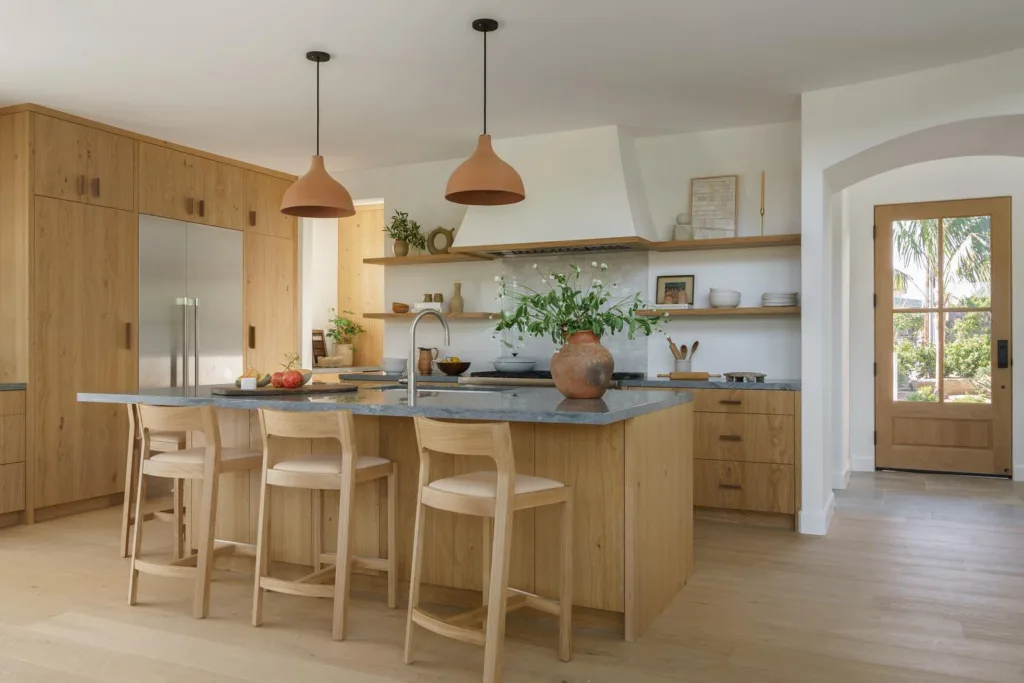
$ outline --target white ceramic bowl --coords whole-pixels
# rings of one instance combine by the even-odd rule
[[[723,307],[737,307],[740,302],[740,292],[732,290],[712,289],[709,295],[709,302],[711,306],[716,308]]]
[[[495,370],[501,372],[530,372],[534,367],[537,361],[515,357],[501,357],[493,361]]]
[[[384,371],[390,373],[396,373],[405,372],[407,365],[407,359],[403,358],[384,358],[382,361],[381,366]]]

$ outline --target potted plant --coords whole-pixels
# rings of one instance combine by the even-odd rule
[[[427,248],[426,236],[421,232],[419,223],[409,218],[408,213],[395,210],[391,223],[384,228],[384,232],[394,240],[393,249],[395,257],[405,257],[408,253],[410,245],[422,251]]]
[[[366,331],[363,327],[348,317],[354,315],[351,311],[345,310],[340,314],[332,307],[329,312],[333,315],[330,320],[331,328],[326,332],[326,336],[333,340],[335,344],[334,356],[341,356],[341,367],[349,367],[353,365],[354,344],[354,338]]]
[[[634,339],[637,333],[649,336],[663,320],[658,317],[640,317],[635,313],[647,306],[638,293],[619,293],[617,284],[607,285],[602,277],[607,270],[607,264],[592,262],[589,278],[582,278],[582,268],[572,264],[567,273],[551,272],[541,277],[545,291],[537,291],[521,285],[509,285],[502,276],[496,277],[500,296],[513,302],[514,309],[503,310],[495,331],[511,330],[523,335],[549,338],[561,347],[552,358],[550,368],[556,386],[568,399],[599,399],[606,391],[614,369],[612,354],[600,343],[601,337],[625,331],[629,339]]]

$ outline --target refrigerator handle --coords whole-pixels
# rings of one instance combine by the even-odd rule
[[[198,307],[201,301],[197,298],[193,298],[192,303],[193,318],[192,337],[193,361],[193,375],[194,379],[193,386],[194,389],[199,386],[199,356],[198,333]]]
[[[182,320],[182,386],[186,396],[189,383],[189,353],[190,355],[188,328],[188,313],[189,299],[186,297],[178,299],[178,304],[181,308]]]

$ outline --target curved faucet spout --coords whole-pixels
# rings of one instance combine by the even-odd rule
[[[410,326],[410,341],[407,373],[408,371],[408,405],[415,405],[416,397],[416,352],[417,348],[416,339],[416,331],[419,323],[424,317],[431,316],[436,317],[441,323],[444,329],[445,345],[450,347],[450,330],[448,321],[441,312],[433,309],[426,309],[421,312],[415,317]]]

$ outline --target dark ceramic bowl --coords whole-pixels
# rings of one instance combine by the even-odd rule
[[[471,364],[468,362],[447,362],[437,361],[437,367],[448,376],[457,376],[467,371]]]

